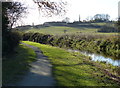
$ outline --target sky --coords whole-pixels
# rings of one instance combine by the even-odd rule
[[[25,4],[28,8],[28,14],[26,14],[26,17],[22,18],[21,21],[19,21],[18,25],[32,25],[33,22],[35,25],[45,23],[43,22],[56,21],[61,21],[66,17],[70,18],[70,22],[77,21],[79,20],[79,14],[81,19],[82,20],[86,20],[86,18],[91,17],[92,17],[96,14],[109,14],[111,18],[109,19],[114,20],[118,17],[118,3],[120,0],[64,0],[62,1],[67,1],[68,5],[66,6],[67,12],[66,14],[62,16],[58,16],[48,17],[44,16],[43,14],[39,12],[38,7],[32,0],[18,0]],[[58,0],[53,0],[56,1]]]

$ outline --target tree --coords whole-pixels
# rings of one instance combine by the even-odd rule
[[[120,32],[120,18],[119,16],[117,23],[117,27],[119,32]]]
[[[12,32],[11,30],[13,25],[20,17],[23,12],[21,11],[24,10],[20,2],[2,2],[2,46],[3,44],[2,48],[3,54],[2,52],[3,56],[7,56],[7,54],[14,52],[14,48],[19,44],[19,39],[20,41],[21,37],[18,32]]]
[[[9,2],[10,5],[8,6],[7,10],[7,14],[9,21],[9,25],[11,29],[15,23],[15,21],[16,23],[18,19],[19,20],[22,16],[23,18],[23,14],[27,12],[26,11],[27,7],[23,7],[23,6],[24,5],[19,2]]]
[[[89,16],[86,18],[87,19],[85,20],[89,22],[93,20],[93,17]]]
[[[70,22],[70,18],[67,17],[61,21],[64,22],[69,23]]]
[[[100,22],[109,21],[110,17],[108,14],[97,14],[94,16],[94,20],[98,22]]]
[[[64,2],[60,0],[55,2],[48,0],[33,0],[35,4],[36,3],[38,5],[39,11],[43,12],[46,16],[47,13],[47,16],[58,15],[62,15],[62,13],[66,13],[66,11],[65,7],[67,4],[67,2]]]
[[[10,31],[17,20],[19,20],[23,15],[21,14],[26,13],[26,9],[28,8],[24,7],[23,6],[20,2],[2,2],[2,16],[4,17],[2,17],[4,20],[3,19],[4,24],[2,25],[5,26],[5,24],[7,28],[4,28],[4,30],[9,30]],[[5,23],[4,21],[8,21],[6,22]]]

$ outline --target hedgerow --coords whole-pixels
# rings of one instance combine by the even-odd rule
[[[23,40],[27,40],[37,42],[43,44],[48,44],[50,45],[59,47],[64,48],[69,48],[73,49],[84,50],[92,52],[103,53],[106,55],[112,56],[116,58],[120,57],[120,38],[117,38],[120,36],[115,36],[111,35],[113,36],[103,35],[105,36],[101,35],[93,35],[87,34],[71,35],[50,35],[39,33],[25,33],[23,36]]]

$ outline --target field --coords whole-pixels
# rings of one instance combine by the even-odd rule
[[[46,27],[36,28],[24,29],[23,32],[35,32],[33,33],[37,32],[45,34],[59,35],[68,34],[73,34],[88,33],[103,34],[107,35],[105,34],[109,35],[108,34],[112,35],[116,34],[115,35],[118,33],[103,33],[97,32],[99,29],[105,25],[112,25],[110,24],[115,25],[112,23],[82,23],[78,24],[69,24],[66,26],[55,26],[51,25],[47,27],[45,26]]]
[[[63,34],[71,34],[75,33],[88,32],[95,32],[99,29],[92,29],[88,28],[90,29],[86,28],[79,28],[81,29],[72,27],[58,26],[53,26],[51,27],[47,27],[39,29],[33,29],[25,31],[26,32],[37,32],[46,34],[50,34],[55,35],[53,34],[57,35],[60,34],[58,35]],[[63,31],[67,30],[66,31],[66,32]]]

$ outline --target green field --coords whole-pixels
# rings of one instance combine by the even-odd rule
[[[90,24],[102,26],[108,24],[106,23],[92,23]]]
[[[101,33],[96,31],[99,29],[93,28],[94,29],[90,28],[81,28],[81,29],[70,27],[65,27],[61,26],[63,27],[59,26],[54,26],[50,27],[47,27],[39,29],[33,29],[27,30],[24,32],[29,32],[36,33],[37,32],[45,34],[59,35],[68,34],[78,34],[85,33],[88,34],[86,33],[92,34],[90,33],[94,34],[98,34],[109,35],[116,35],[119,33]],[[67,30],[65,34],[64,31],[64,30]]]
[[[54,35],[63,34],[70,34],[84,32],[95,32],[98,30],[96,29],[92,29],[88,28],[90,29],[86,28],[79,28],[81,29],[72,27],[58,26],[53,26],[51,27],[47,27],[39,29],[33,29],[24,31],[27,32],[37,32],[47,34],[54,34],[52,35],[56,34]],[[66,30],[66,33],[64,33],[64,30]]]
[[[23,32],[33,32],[33,33],[37,32],[45,34],[59,35],[66,34],[74,34],[87,33],[100,34],[104,34],[107,35],[105,34],[109,35],[108,34],[112,35],[110,34],[114,35],[115,34],[116,35],[118,33],[103,33],[97,32],[99,29],[105,25],[111,25],[109,26],[114,25],[114,23],[82,23],[78,24],[74,24],[76,25],[72,24],[72,28],[70,25],[66,26],[52,26],[46,27],[36,28],[24,29]]]

